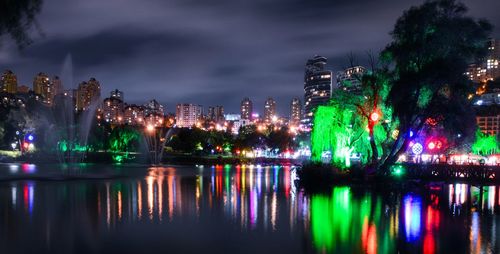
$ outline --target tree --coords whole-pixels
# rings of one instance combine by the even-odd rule
[[[28,45],[32,42],[27,32],[34,23],[36,25],[35,16],[40,12],[43,0],[2,0],[0,3],[0,37],[8,33],[16,43],[20,49]]]
[[[484,156],[493,154],[499,151],[499,142],[495,136],[493,135],[488,135],[483,133],[478,129],[476,132],[476,139],[472,146],[472,152],[475,154],[482,155]]]
[[[407,146],[410,129],[414,133],[419,133],[429,119],[437,120],[440,125],[446,126],[445,130],[466,135],[470,135],[467,123],[473,122],[473,115],[467,96],[470,87],[464,74],[468,63],[483,56],[486,52],[486,43],[492,28],[488,22],[483,20],[478,21],[466,15],[467,9],[464,5],[453,0],[435,0],[426,2],[420,6],[411,8],[399,18],[391,34],[393,41],[386,48],[382,54],[382,59],[393,66],[392,74],[395,78],[388,97],[388,105],[394,108],[394,115],[399,122],[399,134],[384,164],[385,168],[396,161],[399,156]]]

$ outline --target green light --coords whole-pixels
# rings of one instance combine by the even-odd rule
[[[494,135],[488,135],[483,133],[479,130],[477,130],[476,133],[476,139],[474,143],[471,148],[473,153],[479,155],[489,155],[497,153],[500,149],[499,148],[498,141]]]
[[[404,175],[406,171],[405,167],[402,165],[399,164],[391,166],[391,174],[394,176],[399,176],[397,177]]]

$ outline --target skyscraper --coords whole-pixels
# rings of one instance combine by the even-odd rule
[[[54,76],[52,80],[52,92],[53,96],[61,94],[64,92],[64,88],[61,80],[58,76]]]
[[[40,72],[35,77],[33,83],[33,89],[34,93],[41,96],[41,99],[43,103],[48,105],[52,105],[55,94],[54,93],[53,86],[47,74]]]
[[[212,106],[208,107],[207,118],[212,121],[217,123],[225,121],[224,120],[224,110],[223,106],[218,105],[216,106]]]
[[[489,79],[492,80],[499,78],[500,78],[500,40],[492,39],[488,42],[488,53],[486,61],[486,71]]]
[[[189,127],[196,126],[201,119],[202,115],[202,108],[200,105],[190,104],[177,104],[176,111],[176,125],[179,127]]]
[[[116,89],[110,92],[110,98],[114,98],[119,99],[123,101],[124,101],[124,96],[123,91],[121,91],[117,89]]]
[[[6,70],[2,75],[0,79],[0,92],[3,92],[13,94],[17,93],[17,78],[15,74],[10,70]]]
[[[253,108],[253,104],[251,100],[247,97],[246,97],[242,100],[240,109],[241,115],[241,119],[250,120],[252,117]]]
[[[264,114],[264,120],[267,124],[268,123],[272,122],[274,116],[275,118],[276,116],[276,103],[274,99],[270,97],[265,101]]]
[[[366,73],[366,68],[365,68],[361,66],[353,66],[337,73],[337,88],[354,93],[360,93],[362,88],[361,80],[362,76]]]
[[[301,115],[302,107],[301,102],[299,98],[293,98],[290,105],[290,125],[293,126],[298,126],[300,123],[301,119]]]
[[[83,81],[85,82],[80,83],[77,90],[76,91],[76,110],[81,111],[87,110],[93,103],[98,101],[100,97],[101,89],[100,84],[95,78],[91,78],[88,82]]]
[[[315,56],[314,58],[308,60],[306,64],[305,70],[304,83],[304,90],[305,110],[304,123],[310,127],[312,123],[313,113],[314,109],[318,106],[327,104],[331,97],[332,81],[332,72],[325,68],[327,61],[326,57],[319,56]]]

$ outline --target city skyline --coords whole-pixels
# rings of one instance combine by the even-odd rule
[[[0,70],[11,69],[18,77],[20,85],[30,85],[34,74],[44,72],[50,76],[59,75],[66,57],[70,54],[73,59],[73,89],[81,81],[94,77],[102,83],[104,95],[114,89],[122,90],[129,95],[128,102],[137,103],[155,98],[169,109],[173,109],[177,103],[191,102],[203,105],[221,104],[230,112],[236,112],[242,98],[247,97],[252,99],[258,113],[268,95],[277,101],[277,112],[281,115],[288,115],[289,99],[302,95],[304,61],[317,54],[329,58],[328,68],[335,72],[349,65],[347,56],[352,51],[363,66],[366,50],[377,52],[388,42],[394,19],[405,9],[423,1],[408,1],[393,3],[386,1],[375,3],[365,2],[349,3],[345,1],[334,3],[321,1],[314,5],[308,5],[300,1],[295,1],[285,4],[280,1],[269,3],[258,2],[246,3],[220,1],[213,5],[191,2],[187,3],[175,2],[170,3],[129,1],[120,5],[110,2],[87,1],[72,5],[61,1],[45,1],[37,21],[42,32],[32,31],[34,43],[23,51],[18,52],[12,42],[4,38],[0,54]],[[477,18],[487,18],[494,24],[499,24],[499,18],[494,14],[500,5],[497,1],[463,1],[470,9],[470,13]],[[376,4],[381,11],[369,14]],[[498,38],[500,33],[496,26],[493,36]],[[185,19],[193,14],[197,14],[197,19]],[[374,22],[362,22],[361,17],[370,19]]]

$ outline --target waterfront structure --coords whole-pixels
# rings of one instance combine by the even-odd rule
[[[75,109],[78,111],[84,111],[89,109],[91,105],[92,105],[99,100],[101,92],[101,87],[99,82],[95,78],[91,78],[88,82],[81,82],[78,86],[77,90],[75,92],[76,104]]]
[[[179,127],[188,127],[197,126],[201,124],[200,121],[202,117],[202,109],[201,105],[189,104],[177,104],[176,111],[176,125]]]
[[[299,98],[294,98],[291,100],[290,107],[290,115],[289,124],[292,126],[297,126],[300,124],[302,112],[302,107],[301,102]]]
[[[337,73],[337,83],[336,87],[355,94],[360,94],[362,89],[362,85],[361,82],[362,76],[366,73],[366,69],[362,66],[353,66]]]
[[[308,60],[306,64],[305,70],[304,81],[304,105],[305,113],[303,121],[305,125],[310,127],[312,124],[313,112],[317,106],[327,104],[331,97],[332,83],[332,72],[326,69],[327,59],[328,58],[320,56],[316,56],[313,58]]]
[[[241,118],[242,119],[251,120],[252,118],[253,108],[253,104],[251,100],[247,97],[246,97],[242,100],[240,108]]]
[[[224,110],[223,106],[216,105],[218,106],[212,106],[208,107],[207,118],[207,119],[216,123],[220,123],[224,121]]]
[[[13,94],[17,93],[18,86],[17,82],[17,78],[15,74],[10,70],[6,70],[2,75],[0,78],[0,92],[6,93]]]
[[[276,110],[276,102],[273,98],[269,97],[265,102],[264,113],[264,120],[266,123],[270,123],[277,117]]]

